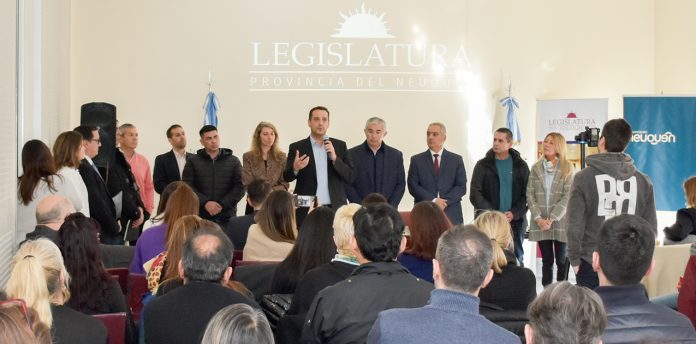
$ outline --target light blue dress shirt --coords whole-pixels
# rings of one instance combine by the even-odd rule
[[[317,183],[316,197],[318,198],[318,203],[321,205],[331,204],[331,202],[328,185],[328,160],[327,153],[324,147],[323,141],[317,142],[314,138],[310,136],[310,140],[313,152],[315,165],[316,169]]]

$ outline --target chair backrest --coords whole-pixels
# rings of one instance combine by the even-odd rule
[[[653,257],[655,261],[655,266],[650,275],[643,278],[642,282],[645,286],[648,292],[648,296],[651,298],[677,292],[677,286],[679,279],[683,274],[690,257],[690,244],[682,244],[678,245],[656,246]]]
[[[240,262],[243,260],[243,250],[235,250],[233,254],[233,258],[231,266],[233,268]]]
[[[125,296],[128,292],[128,278],[129,272],[128,268],[113,268],[105,270],[111,275],[116,277],[118,281],[122,291]]]
[[[108,332],[109,344],[125,344],[126,315],[125,311],[119,313],[115,313],[92,315],[96,318],[102,322],[105,326]]]
[[[128,294],[129,306],[131,310],[132,318],[136,323],[140,321],[140,312],[142,311],[143,305],[142,301],[145,294],[149,292],[147,285],[146,275],[142,274],[129,274],[129,290]]]

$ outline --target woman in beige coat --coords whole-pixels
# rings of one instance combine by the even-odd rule
[[[285,153],[280,150],[278,146],[278,133],[276,128],[273,124],[266,122],[260,122],[255,129],[251,145],[251,149],[242,156],[243,165],[242,178],[242,182],[245,188],[255,179],[262,179],[269,183],[273,190],[287,190],[290,185],[283,180],[282,174],[285,167],[287,157]],[[254,211],[248,204],[245,213],[250,214]]]
[[[551,132],[545,138],[543,144],[543,156],[532,166],[527,188],[528,205],[531,212],[529,239],[538,242],[542,255],[542,284],[545,286],[553,282],[553,267],[555,259],[557,270],[557,281],[566,280],[566,220],[565,216],[571,189],[574,173],[572,164],[566,158],[567,151],[566,140],[560,133]]]

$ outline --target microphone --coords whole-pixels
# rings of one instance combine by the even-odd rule
[[[328,141],[329,143],[329,137],[328,135],[324,135],[323,137],[323,141],[325,145]],[[332,156],[331,152],[327,152],[327,156],[328,160],[332,160]]]

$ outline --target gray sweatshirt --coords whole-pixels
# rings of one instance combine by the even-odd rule
[[[652,225],[653,229],[657,232],[657,223],[653,187],[649,177],[636,169],[632,159],[628,154],[622,153],[609,152],[587,156],[587,167],[576,174],[573,182],[567,211],[568,227],[567,255],[572,266],[578,266],[581,258],[591,264],[593,252],[596,248],[599,230],[604,221],[614,216],[622,214],[630,214],[640,216]]]

